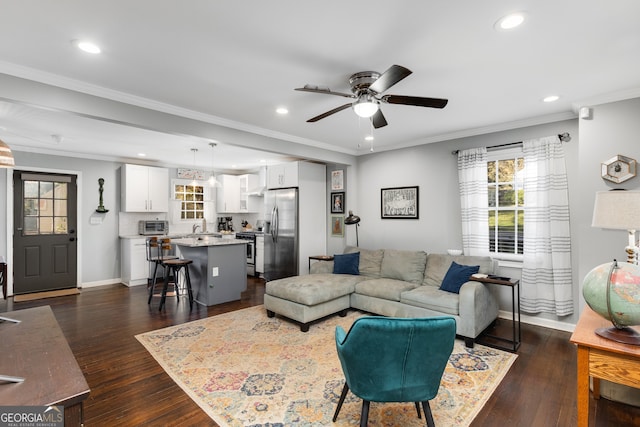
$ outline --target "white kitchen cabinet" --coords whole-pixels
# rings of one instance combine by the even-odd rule
[[[121,278],[123,283],[128,286],[134,286],[146,284],[149,272],[149,264],[147,260],[146,247],[146,238],[121,238]]]
[[[233,175],[220,175],[217,177],[221,185],[217,190],[217,198],[216,211],[219,213],[235,213],[240,212],[240,183],[239,176]]]
[[[222,175],[218,176],[221,186],[217,191],[217,207],[216,209],[218,213],[245,213],[258,212],[260,207],[261,198],[249,195],[249,192],[258,185],[258,175],[246,174],[244,175]]]
[[[272,189],[293,187],[297,187],[299,184],[299,162],[290,162],[282,164],[268,166],[267,171],[267,188]]]
[[[169,208],[169,174],[168,169],[128,164],[121,166],[121,211],[126,212],[168,212]]]
[[[256,275],[263,274],[264,272],[264,235],[256,234],[255,253],[255,269]]]
[[[254,195],[248,195],[252,190],[258,186],[259,179],[258,175],[251,174],[239,175],[240,205],[239,212],[244,213],[254,213],[259,211],[260,205],[263,199]]]

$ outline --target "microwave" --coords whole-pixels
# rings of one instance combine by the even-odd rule
[[[138,233],[141,235],[164,235],[168,234],[169,228],[168,221],[158,220],[140,220],[138,226]]]

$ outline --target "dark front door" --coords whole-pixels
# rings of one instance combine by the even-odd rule
[[[13,235],[14,255],[14,294],[20,294],[77,287],[77,251],[76,224],[77,191],[75,175],[54,174],[18,171],[14,171],[14,231]]]

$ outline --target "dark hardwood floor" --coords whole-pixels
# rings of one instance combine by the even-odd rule
[[[241,300],[207,308],[196,306],[191,313],[184,298],[177,304],[174,298],[168,298],[166,309],[162,313],[157,310],[157,301],[148,307],[145,286],[129,288],[119,284],[85,289],[78,295],[18,303],[13,303],[12,299],[0,301],[0,312],[50,305],[91,388],[91,395],[85,402],[85,426],[199,426],[216,425],[170,378],[138,342],[133,335],[263,303],[264,285],[262,280],[248,279],[248,288]],[[475,420],[472,426],[556,426],[563,427],[576,425],[576,349],[569,341],[570,333],[523,324],[523,342],[518,352],[518,358],[505,378]],[[630,406],[602,399],[598,401],[591,399],[591,425],[599,427],[610,426],[640,426],[640,408]]]

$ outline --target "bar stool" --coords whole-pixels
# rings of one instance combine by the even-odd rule
[[[189,266],[193,261],[189,259],[178,258],[162,261],[165,268],[165,279],[160,301],[159,310],[162,310],[165,303],[167,290],[169,285],[169,277],[173,274],[177,300],[179,303],[178,278],[179,273],[184,267],[185,284],[188,295],[190,307],[192,310],[193,302],[193,294],[190,279],[189,270]]]
[[[155,263],[152,281],[149,288],[148,304],[150,304],[152,299],[156,284],[158,267],[166,269],[163,263],[168,260],[177,259],[179,258],[177,256],[168,254],[171,250],[171,238],[163,238],[159,241],[157,237],[151,237],[147,242],[147,261]]]

